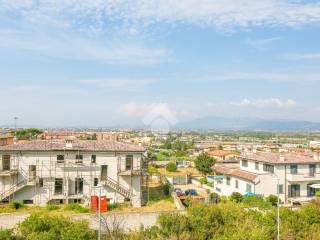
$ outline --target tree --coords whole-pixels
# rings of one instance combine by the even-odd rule
[[[177,167],[175,163],[171,162],[167,164],[166,169],[168,172],[175,172],[177,169]]]
[[[199,172],[200,171],[203,175],[206,175],[212,173],[212,167],[213,167],[215,163],[215,159],[214,159],[207,153],[203,153],[196,158],[195,162],[195,166]]]

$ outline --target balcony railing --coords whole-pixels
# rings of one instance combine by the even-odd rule
[[[289,173],[287,176],[288,181],[306,181],[310,180],[311,181],[320,180],[320,173],[311,174],[307,173],[303,173],[293,174]]]

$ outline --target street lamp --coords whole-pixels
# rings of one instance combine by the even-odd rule
[[[97,188],[99,188],[99,192],[98,205],[98,215],[99,221],[98,236],[98,240],[101,240],[101,192],[102,186],[103,185],[99,184],[98,183]]]
[[[280,240],[280,199],[279,184],[280,179],[279,178],[276,174],[273,173],[273,175],[277,181],[277,240]]]

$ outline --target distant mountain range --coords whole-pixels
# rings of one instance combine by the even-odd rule
[[[226,118],[222,117],[208,116],[210,117],[199,118],[191,121],[178,123],[175,127],[182,129],[201,129],[224,130],[238,130],[275,131],[291,131],[316,130],[320,130],[320,123],[306,121],[292,120],[267,120],[255,118]]]

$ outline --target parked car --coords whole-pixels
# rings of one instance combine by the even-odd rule
[[[177,195],[179,197],[184,195],[183,191],[179,188],[175,188],[174,191]]]
[[[185,195],[188,196],[194,196],[198,195],[196,190],[194,189],[188,189],[185,191]]]

